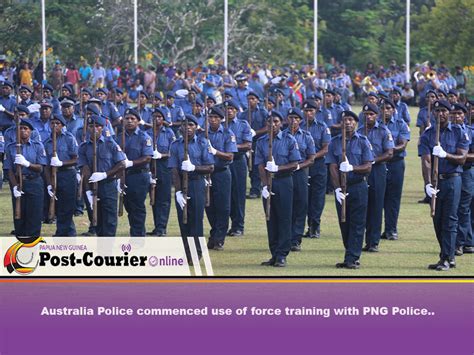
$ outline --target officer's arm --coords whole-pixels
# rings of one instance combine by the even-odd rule
[[[3,112],[13,120],[14,116],[14,113],[7,110],[6,110]]]
[[[195,172],[199,174],[209,174],[213,172],[214,170],[214,165],[200,165],[195,167]]]
[[[267,186],[268,182],[267,181],[267,172],[265,169],[265,165],[263,164],[259,164],[258,167],[259,174],[262,186]]]
[[[75,166],[77,164],[78,158],[77,156],[73,156],[72,158],[68,160],[64,160],[62,166],[65,167]]]
[[[334,163],[331,163],[329,167],[330,176],[332,184],[334,187],[336,189],[340,187],[339,172],[339,168],[338,164]]]
[[[372,161],[367,161],[369,162],[363,162],[363,164],[359,165],[354,165],[353,168],[354,173],[363,174],[361,175],[369,174],[371,171],[372,165]]]
[[[146,164],[150,163],[151,159],[151,156],[143,156],[137,159],[133,160],[133,165],[134,167],[146,165]],[[162,156],[163,158],[163,155]]]
[[[315,159],[316,154],[310,154],[312,155],[308,155],[306,160],[300,164],[300,169],[303,169],[313,164]]]
[[[13,170],[11,169],[8,170],[8,176],[11,187],[12,185],[13,187],[18,185],[16,178],[16,176]]]
[[[425,185],[431,183],[431,154],[424,154],[426,155],[422,155],[421,159],[422,167],[422,173]]]
[[[114,128],[122,125],[122,120],[123,120],[122,116],[118,117],[117,119],[113,120],[111,124]]]
[[[40,164],[35,164],[31,163],[29,167],[27,168],[34,172],[36,172],[41,173],[43,169],[43,166]]]
[[[51,165],[50,167],[49,165],[45,167],[44,172],[46,183],[47,185],[51,185]]]
[[[290,162],[287,164],[283,165],[279,165],[278,168],[278,172],[282,172],[282,173],[286,172],[290,172],[296,170],[298,163],[297,161],[293,161],[295,162]]]
[[[172,168],[172,179],[175,190],[176,191],[181,191],[181,181],[178,170],[177,168]]]
[[[398,143],[400,143],[393,148],[393,153],[398,153],[406,150],[407,144],[408,144],[408,140],[404,139],[400,139]]]
[[[252,142],[245,141],[241,144],[237,144],[238,151],[241,152],[245,152],[249,150],[251,150],[252,144]]]
[[[322,158],[327,154],[328,150],[329,143],[323,143],[322,146],[321,150],[317,152],[314,159],[318,159]]]
[[[266,124],[265,126],[255,132],[256,133],[256,137],[258,137],[262,135],[267,133],[268,132],[268,128]]]
[[[393,149],[389,149],[386,151],[381,155],[377,157],[375,157],[375,163],[377,163],[384,162],[390,160],[393,156]]]
[[[123,161],[120,161],[116,164],[115,164],[113,168],[106,172],[107,176],[107,178],[115,176],[124,169],[125,169],[125,160],[121,160]]]
[[[466,158],[466,162],[474,162],[474,147],[473,150],[472,148],[468,154],[467,154]]]
[[[223,160],[228,161],[232,161],[233,159],[233,155],[235,155],[231,152],[224,152],[217,150],[216,149],[216,154],[215,156]]]
[[[464,164],[466,160],[468,150],[462,149],[457,148],[456,153],[456,154],[447,153],[446,159],[452,163],[458,165],[464,165]]]

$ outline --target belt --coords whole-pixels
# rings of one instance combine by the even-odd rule
[[[22,179],[27,181],[34,180],[40,177],[40,175],[24,175],[23,174]]]
[[[234,157],[233,160],[238,160],[242,159],[245,155],[245,153],[234,153]]]
[[[292,172],[286,172],[284,173],[275,173],[273,176],[274,179],[278,179],[283,178],[290,177],[292,176]]]
[[[471,166],[463,166],[463,171],[466,171],[471,169],[473,167]]]
[[[76,167],[74,166],[69,166],[67,167],[60,167],[59,166],[58,171],[65,171],[72,170],[76,170]]]
[[[390,163],[399,161],[404,159],[404,157],[400,157],[401,156],[397,157],[393,157],[389,162]]]
[[[462,174],[458,173],[451,173],[449,174],[439,174],[439,179],[442,180],[446,180],[451,178],[460,176]]]
[[[376,166],[382,165],[386,165],[386,163],[384,160],[383,162],[375,163],[373,164]]]
[[[192,175],[188,174],[188,179],[191,180],[199,180],[204,178],[204,176],[199,174],[194,174]]]
[[[351,180],[347,182],[347,186],[351,186],[355,185],[364,181],[367,181],[367,179],[364,175],[364,177],[357,179]]]
[[[136,168],[138,169],[130,169],[126,170],[126,174],[129,175],[131,175],[143,173],[149,173],[149,169],[147,168],[140,168],[142,169]]]
[[[228,166],[224,166],[226,167],[219,167],[217,168],[215,167],[213,172],[215,173],[222,172],[228,170]]]

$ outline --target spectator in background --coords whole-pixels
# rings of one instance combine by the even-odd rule
[[[151,65],[149,65],[145,71],[144,74],[144,87],[146,92],[151,95],[155,92],[156,81],[156,77],[155,68]]]
[[[408,83],[405,83],[402,89],[401,101],[408,105],[409,106],[414,106],[415,104],[415,99],[414,101],[415,95],[414,91],[411,87],[410,83],[406,82]]]
[[[51,85],[52,85],[56,95],[59,94],[61,88],[63,84],[64,79],[63,74],[63,70],[60,64],[60,60],[56,60],[55,65],[50,74],[50,79]]]
[[[20,85],[26,85],[30,87],[33,87],[33,77],[32,72],[30,68],[28,63],[25,62],[22,67],[22,68],[19,73]]]
[[[106,72],[104,68],[103,69],[102,64],[98,59],[92,71],[92,84],[94,88],[94,89],[103,88],[105,84],[105,80]]]
[[[82,61],[81,59],[81,66],[79,69],[79,74],[80,78],[79,82],[80,86],[81,89],[89,86],[89,82],[91,78],[92,74],[92,70],[90,66],[88,65],[87,60],[83,59]]]
[[[455,70],[454,78],[456,82],[456,88],[458,91],[460,95],[461,99],[464,99],[466,95],[466,88],[468,80],[461,66],[457,66],[456,65]]]
[[[66,82],[72,85],[76,96],[79,92],[79,89],[78,91],[80,77],[79,73],[74,63],[70,63],[67,70],[66,71],[65,76]]]
[[[120,76],[120,72],[117,66],[117,64],[112,62],[106,72],[106,85],[109,90],[111,90],[117,87],[118,87],[118,80]]]

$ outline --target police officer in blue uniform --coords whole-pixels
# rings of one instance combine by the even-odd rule
[[[138,105],[136,109],[142,119],[140,121],[141,129],[147,130],[151,128],[152,128],[152,114],[153,110],[145,105],[148,103],[149,95],[146,91],[140,91],[138,99]]]
[[[330,172],[332,183],[335,188],[336,207],[339,218],[341,221],[341,210],[342,200],[346,199],[346,221],[339,223],[341,231],[345,251],[344,262],[335,264],[337,268],[358,269],[360,265],[359,260],[362,250],[364,231],[366,224],[368,197],[368,192],[367,177],[370,173],[374,159],[369,140],[364,136],[356,132],[356,127],[358,119],[357,115],[351,111],[343,111],[341,117],[346,133],[346,160],[342,160],[342,134],[333,137],[329,145],[326,161],[330,166]],[[340,177],[340,173],[347,173],[347,191],[345,195],[341,188]]]
[[[184,119],[184,114],[181,108],[182,107],[177,106],[174,102],[176,95],[172,92],[168,92],[166,95],[166,106],[170,112],[171,114],[171,127],[176,136],[178,136],[179,130],[180,125],[181,127],[182,122]]]
[[[26,106],[32,105],[34,102],[31,98],[33,92],[32,88],[27,85],[21,85],[19,88],[19,94],[20,100],[19,104]]]
[[[61,113],[59,100],[55,97],[54,96],[54,88],[49,84],[47,83],[43,85],[42,92],[42,100],[47,100],[51,102],[53,106],[53,114],[57,115]]]
[[[75,100],[69,97],[65,97],[60,101],[61,110],[61,114],[65,121],[66,125],[66,129],[75,136],[78,129],[83,127],[84,122],[83,118],[82,118],[75,114],[74,110],[75,104]]]
[[[2,94],[0,98],[0,131],[4,132],[10,126],[14,125],[14,120],[13,122],[15,108],[17,104],[16,99],[11,93],[14,87],[10,81],[6,80],[2,84]]]
[[[297,169],[298,163],[301,159],[296,140],[292,135],[287,132],[281,131],[283,118],[278,111],[271,111],[268,121],[268,133],[260,138],[257,142],[256,151],[256,163],[259,167],[260,178],[263,186],[261,194],[264,208],[265,210],[267,206],[267,199],[270,198],[270,210],[265,213],[270,213],[269,220],[267,220],[267,232],[271,257],[270,259],[261,263],[262,266],[286,267],[286,258],[291,249],[292,227],[293,183],[292,172]],[[269,160],[269,134],[273,133],[272,154],[272,160]],[[269,186],[268,174],[273,174],[271,189]]]
[[[81,168],[84,178],[82,182],[86,191],[86,196],[90,207],[93,207],[93,184],[98,182],[97,196],[98,200],[97,205],[97,223],[96,232],[98,236],[115,236],[117,225],[117,180],[116,176],[125,168],[125,155],[117,143],[110,137],[104,137],[103,131],[106,124],[106,120],[104,116],[92,115],[88,118],[88,125],[89,137],[87,141],[82,143],[79,148],[79,155],[78,166]],[[97,171],[93,172],[93,138],[96,137]]]
[[[425,105],[419,111],[417,118],[416,125],[420,130],[420,136],[422,135],[426,128],[435,124],[435,117],[434,113],[433,104],[438,98],[436,91],[432,90],[427,90],[425,98]],[[428,119],[428,105],[430,105],[430,116]]]
[[[48,100],[42,100],[40,103],[40,112],[39,116],[37,115],[33,116],[31,122],[33,126],[39,133],[41,137],[42,142],[46,141],[46,139],[51,135],[50,119],[52,116],[53,105]]]
[[[381,237],[383,239],[394,240],[398,240],[398,232],[397,228],[404,180],[406,148],[410,138],[410,129],[404,120],[396,117],[394,113],[395,105],[390,99],[385,99],[382,103],[382,121],[390,131],[394,143],[393,152],[393,157],[386,163],[387,171],[387,181],[385,190],[384,209],[384,217],[385,227],[384,232]]]
[[[369,92],[365,101],[364,105],[367,104],[369,104],[378,105],[379,101],[377,94],[378,93],[373,92]],[[359,114],[359,121],[358,126],[359,128],[364,126],[365,122],[365,115],[363,109]]]
[[[231,222],[231,226],[228,232],[228,236],[242,236],[244,233],[247,175],[247,164],[245,154],[251,149],[252,141],[252,133],[251,128],[248,122],[237,118],[237,113],[239,109],[238,103],[234,100],[224,101],[224,106],[227,110],[228,128],[235,134],[238,152],[234,154],[233,162],[229,165],[232,177],[231,192],[231,210],[230,214]]]
[[[167,126],[171,124],[172,120],[171,112],[168,108],[167,106],[162,104],[163,99],[160,93],[156,92],[153,96],[153,108],[155,113],[158,108],[165,114],[163,123]]]
[[[250,107],[251,122],[249,122],[249,110],[248,108],[239,114],[238,119],[245,120],[251,124],[251,131],[253,136],[252,143],[252,171],[249,173],[251,185],[249,194],[247,197],[250,199],[254,199],[260,196],[261,185],[258,170],[258,166],[254,164],[255,158],[255,148],[257,139],[266,133],[267,129],[266,120],[268,116],[267,110],[259,105],[260,97],[254,92],[250,90],[247,96],[248,103]]]
[[[408,125],[410,125],[411,119],[409,111],[407,104],[401,101],[402,92],[400,88],[395,86],[392,90],[390,94],[391,98],[395,105],[395,108],[396,114],[399,118],[404,120],[407,124]]]
[[[115,95],[114,99],[115,99],[114,105],[115,105],[120,115],[120,116],[124,117],[125,111],[130,108],[130,106],[126,101],[124,98],[124,93],[122,89],[120,88],[116,88],[114,89]]]
[[[12,200],[14,208],[16,199],[20,197],[21,209],[21,219],[14,219],[15,233],[17,237],[26,236],[36,238],[41,235],[41,224],[43,216],[42,209],[37,207],[43,205],[44,194],[43,181],[41,174],[43,168],[47,163],[46,154],[42,143],[30,139],[31,132],[33,127],[29,120],[20,120],[20,139],[22,154],[17,154],[16,142],[12,142],[5,147],[6,157],[4,164],[8,172],[9,181],[12,191]],[[16,174],[16,166],[21,165],[23,187],[20,189]]]
[[[331,133],[333,137],[337,135],[341,132],[341,114],[343,110],[342,106],[334,104],[334,99],[336,92],[330,89],[326,89],[324,92],[325,97],[325,109],[331,113],[332,121],[332,126],[329,126]]]
[[[154,164],[155,174],[151,177],[156,180],[151,183],[155,183],[155,199],[153,207],[152,205],[154,224],[154,229],[147,235],[161,236],[165,236],[167,232],[167,226],[169,218],[171,203],[171,182],[172,184],[171,170],[168,166],[168,162],[170,155],[170,146],[176,139],[173,130],[165,125],[165,120],[166,116],[169,112],[166,107],[159,107],[154,109],[152,117],[156,122],[156,135],[154,138],[154,149],[151,164]],[[153,130],[150,135],[153,137]]]
[[[322,98],[321,93],[317,92],[313,94],[311,99],[308,99],[303,102],[303,109],[306,102],[310,102],[312,107],[315,111],[315,116],[317,121],[325,123],[325,125],[329,128],[333,126],[334,122],[335,122],[331,112],[325,107],[322,106]]]
[[[16,109],[19,120],[24,120],[29,122],[33,125],[32,119],[30,117],[30,111],[26,106],[22,105],[17,105]],[[16,142],[16,124],[7,128],[4,133],[5,146],[12,142]],[[39,132],[34,127],[30,134],[30,140],[41,142],[41,137]]]
[[[374,157],[374,162],[368,180],[369,189],[368,190],[368,202],[366,226],[366,245],[362,251],[377,252],[381,235],[382,221],[386,184],[386,177],[387,173],[386,162],[393,157],[394,142],[391,133],[385,125],[377,121],[379,110],[376,105],[367,104],[362,108],[366,118],[365,126],[358,129],[358,133],[367,137],[370,143]]]
[[[237,83],[237,87],[235,87],[231,89],[233,93],[233,97],[239,105],[243,111],[247,110],[248,106],[248,95],[251,91],[248,87],[248,80],[246,75],[244,74],[240,74],[235,77],[235,79]]]
[[[84,118],[85,112],[85,108],[90,99],[94,96],[93,95],[92,91],[88,88],[82,88],[80,94],[80,98],[77,103],[76,101],[75,108],[75,114],[82,118]]]
[[[303,104],[303,111],[306,119],[299,126],[310,133],[315,145],[315,152],[314,163],[309,165],[309,178],[308,201],[308,209],[307,213],[308,221],[308,231],[304,236],[311,238],[320,238],[320,230],[321,218],[325,204],[325,199],[327,175],[327,168],[324,160],[331,137],[329,128],[322,119],[320,120],[317,115],[320,111],[320,105],[314,100],[306,100]]]
[[[101,110],[103,115],[109,120],[113,127],[121,125],[121,116],[119,112],[113,103],[107,100],[108,94],[109,93],[108,89],[104,87],[105,88],[100,88],[96,90],[96,98],[100,99],[101,105]]]
[[[189,263],[192,264],[191,253],[188,242],[187,237],[194,237],[194,241],[199,259],[202,255],[199,237],[203,237],[203,223],[205,204],[205,188],[204,175],[212,173],[213,171],[214,158],[209,151],[209,142],[203,137],[196,134],[197,126],[197,119],[191,115],[186,115],[184,121],[187,125],[183,124],[181,130],[183,134],[187,134],[188,140],[188,159],[184,160],[184,139],[182,136],[172,143],[170,151],[169,166],[172,170],[173,184],[175,188],[175,199],[181,235]],[[187,197],[183,193],[183,171],[187,172],[188,176]],[[187,205],[187,224],[183,220],[183,208]]]
[[[73,217],[75,211],[77,191],[76,168],[78,153],[78,144],[73,134],[65,129],[66,123],[65,119],[59,115],[54,115],[50,121],[51,129],[56,131],[56,155],[53,155],[53,142],[52,135],[45,140],[44,145],[46,152],[48,164],[45,169],[45,174],[48,196],[57,200],[55,209],[56,213],[56,229],[55,236],[76,236],[76,230]],[[56,176],[56,188],[54,191],[52,186],[51,171],[52,167],[56,167],[57,171]]]
[[[225,115],[221,109],[217,108],[211,108],[208,113],[209,127],[208,133],[209,145],[209,150],[214,157],[215,162],[214,166],[214,170],[211,175],[210,198],[209,205],[206,209],[208,220],[211,227],[208,248],[219,251],[223,250],[224,244],[229,222],[231,197],[231,175],[229,167],[234,157],[234,153],[238,153],[236,138],[233,132],[228,128],[224,128],[221,122]]]
[[[289,128],[284,132],[293,136],[297,143],[297,147],[301,157],[298,163],[297,167],[292,176],[293,182],[292,223],[291,251],[301,251],[301,244],[304,231],[306,217],[308,213],[308,175],[309,167],[313,165],[316,154],[315,144],[310,132],[302,129],[300,124],[304,118],[303,112],[297,108],[289,108],[288,115]]]
[[[436,125],[431,126],[421,135],[418,153],[422,160],[422,169],[426,192],[430,198],[436,198],[435,213],[433,219],[435,233],[440,247],[439,262],[429,265],[429,269],[440,271],[446,271],[456,266],[455,259],[455,252],[458,221],[457,212],[460,200],[462,180],[461,176],[469,147],[469,138],[466,132],[459,126],[449,122],[449,111],[451,107],[450,103],[444,100],[438,100],[433,104],[436,117],[440,126],[440,135],[439,142],[436,141]],[[438,157],[439,161],[438,182],[437,186],[432,186],[432,173],[431,164],[434,156]]]
[[[125,113],[124,119],[125,129],[125,146],[124,150],[127,157],[125,161],[126,171],[124,201],[124,205],[128,215],[131,236],[145,236],[145,229],[146,211],[145,202],[150,183],[150,173],[149,164],[153,155],[152,139],[147,133],[139,128],[140,115],[136,109],[128,109]]]

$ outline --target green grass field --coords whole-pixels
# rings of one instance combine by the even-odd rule
[[[431,276],[435,277],[464,276],[474,276],[474,254],[457,257],[457,268],[444,273],[428,270],[427,265],[437,261],[439,250],[433,228],[429,206],[416,203],[423,195],[423,183],[420,170],[420,161],[417,155],[418,130],[415,125],[417,109],[411,108],[412,121],[412,139],[408,146],[408,153],[402,204],[398,228],[400,240],[396,241],[381,240],[380,253],[364,253],[361,258],[361,268],[357,270],[340,270],[335,268],[335,263],[343,261],[344,250],[339,230],[333,196],[327,196],[325,208],[322,219],[320,239],[303,239],[302,251],[288,255],[288,266],[284,268],[262,267],[260,262],[269,258],[264,212],[260,200],[247,200],[245,237],[236,238],[227,237],[224,252],[210,251],[215,275],[220,276],[397,276]],[[4,189],[0,191],[0,235],[8,235],[12,229],[12,216],[10,192],[4,184]],[[173,204],[168,229],[168,236],[179,236],[179,231],[175,209]],[[117,235],[124,236],[128,235],[128,219],[124,216],[119,222]],[[87,230],[88,224],[87,216],[74,219],[79,234]],[[55,226],[43,225],[43,236],[51,236],[54,232]],[[151,210],[149,208],[147,218],[147,230],[151,230],[153,226]],[[206,237],[209,229],[206,219],[205,230]],[[354,112],[359,112],[361,107],[354,107]]]

